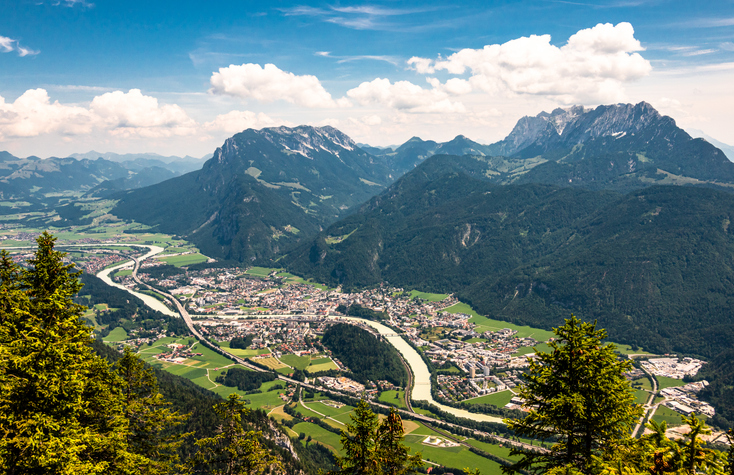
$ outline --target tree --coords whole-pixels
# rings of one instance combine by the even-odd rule
[[[121,380],[121,388],[124,400],[124,416],[128,423],[128,430],[126,434],[126,442],[130,451],[143,456],[142,465],[136,468],[142,473],[153,475],[172,472],[178,461],[177,449],[183,442],[183,438],[192,434],[180,434],[173,430],[187,419],[189,415],[182,415],[169,409],[170,403],[166,402],[159,390],[157,380],[153,372],[130,348],[126,346],[123,355],[115,365],[115,369]]]
[[[105,361],[95,355],[90,346],[90,330],[81,319],[84,307],[73,302],[71,298],[82,288],[72,264],[63,264],[63,253],[54,250],[55,238],[45,232],[37,239],[38,248],[27,269],[20,269],[3,250],[0,258],[0,435],[0,473],[27,473],[72,474],[121,473],[143,460],[126,449],[127,420],[123,417],[122,399],[116,378]]]
[[[346,429],[341,431],[341,441],[345,456],[336,458],[338,470],[331,475],[370,475],[379,473],[379,465],[377,455],[377,439],[378,418],[363,398],[355,408],[354,412],[351,416],[352,424],[347,424]]]
[[[200,473],[230,475],[259,475],[269,468],[276,471],[282,471],[282,464],[261,445],[260,439],[263,433],[244,429],[242,418],[248,414],[249,410],[240,399],[239,395],[232,393],[226,401],[215,405],[214,409],[221,422],[214,437],[200,439],[196,443],[200,450],[189,461],[189,466],[193,473]]]
[[[404,429],[401,418],[398,412],[395,408],[391,408],[390,412],[377,429],[377,455],[383,474],[390,475],[403,475],[414,472],[423,465],[421,454],[409,455],[409,448],[403,444]]]
[[[378,418],[370,408],[368,403],[363,399],[357,405],[351,417],[352,421],[341,433],[341,441],[345,453],[345,457],[337,457],[337,463],[338,470],[330,473],[330,475],[403,475],[414,472],[423,465],[420,453],[410,457],[408,447],[403,444],[403,437],[404,431],[401,418],[394,408],[382,423],[378,423]]]
[[[606,336],[605,330],[596,330],[596,323],[585,323],[572,316],[564,325],[553,330],[557,339],[549,343],[552,352],[539,352],[536,359],[531,360],[525,383],[520,389],[520,395],[531,412],[523,419],[507,420],[508,427],[517,435],[543,439],[557,438],[549,451],[529,451],[513,447],[512,454],[523,456],[517,463],[502,469],[506,472],[525,470],[538,473],[560,468],[590,473],[595,462],[593,456],[603,457],[626,439],[641,411],[635,403],[631,389],[623,374],[632,367],[628,360],[620,361],[614,353],[615,346],[611,344],[602,346],[601,342]]]

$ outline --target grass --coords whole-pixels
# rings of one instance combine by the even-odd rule
[[[642,377],[631,382],[633,386],[634,388],[634,386],[639,384],[639,389],[648,390],[648,391],[652,391],[652,385],[648,377]]]
[[[467,443],[472,446],[491,454],[502,458],[509,461],[516,461],[520,459],[520,456],[510,456],[510,447],[498,444],[494,444],[480,441],[473,439],[467,439]]]
[[[393,390],[388,391],[383,391],[380,395],[378,399],[379,401],[395,405],[400,408],[407,409],[404,399],[404,391],[400,390],[397,391]]]
[[[449,313],[461,313],[471,315],[470,322],[476,325],[475,331],[482,333],[486,331],[495,331],[507,328],[517,331],[516,337],[520,338],[531,337],[541,342],[546,341],[555,335],[550,331],[524,326],[517,325],[507,322],[496,320],[480,315],[467,304],[463,303],[458,303],[444,310]]]
[[[633,350],[630,345],[627,345],[608,341],[604,343],[611,343],[617,346],[616,351],[624,355],[632,354],[636,354],[653,355],[652,353],[647,352],[640,348]]]
[[[420,299],[427,300],[430,302],[434,302],[441,301],[447,298],[449,296],[446,294],[441,294],[422,292],[413,289],[410,293],[410,299],[416,298],[416,297]]]
[[[190,360],[202,362],[206,365],[201,367],[215,368],[232,365],[233,361],[210,349],[197,342],[191,350],[195,353],[201,353],[203,356],[195,356],[188,359]]]
[[[550,352],[550,347],[546,342],[542,342],[532,347],[525,347],[519,348],[515,355],[519,356],[533,353],[544,352]]]
[[[307,368],[311,364],[311,360],[309,356],[298,356],[294,354],[289,354],[279,357],[280,361],[293,368],[303,370]]]
[[[288,367],[273,357],[267,357],[265,358],[257,358],[256,362],[269,368],[275,370],[285,368],[289,369]]]
[[[245,272],[245,273],[251,275],[263,277],[267,277],[271,272],[278,270],[278,269],[271,268],[257,267],[252,267]]]
[[[486,395],[471,399],[463,401],[470,404],[490,404],[498,407],[502,407],[509,403],[514,396],[514,394],[508,390],[498,392]]]
[[[682,425],[682,415],[678,413],[667,407],[661,405],[657,409],[652,419],[658,423],[667,422],[668,426],[677,426]]]
[[[123,341],[128,339],[128,335],[124,328],[120,327],[116,327],[107,336],[103,338],[103,341],[108,342],[118,342]]]
[[[293,429],[297,434],[302,432],[307,435],[312,437],[312,443],[320,443],[340,455],[344,454],[341,447],[341,440],[339,435],[331,432],[315,424],[306,422],[302,422],[295,425]]]
[[[635,403],[640,404],[645,404],[650,397],[650,393],[646,391],[640,390],[635,390],[634,393],[635,399]]]
[[[265,354],[269,354],[270,350],[266,348],[260,349],[239,349],[225,348],[226,351],[234,355],[243,357],[264,355]]]
[[[485,458],[473,453],[467,448],[462,446],[445,448],[435,447],[429,446],[422,443],[425,438],[423,435],[419,436],[414,432],[405,437],[406,444],[411,450],[410,454],[421,453],[423,459],[448,467],[460,469],[466,467],[477,468],[482,475],[498,475],[502,473],[500,464],[492,460]]]
[[[188,254],[176,256],[169,257],[165,257],[158,259],[165,262],[168,264],[173,265],[176,267],[183,267],[208,261],[208,257],[198,253],[193,254]]]
[[[331,370],[338,370],[338,368],[333,361],[329,360],[328,362],[317,364],[312,364],[307,368],[309,372],[314,373]]]
[[[670,387],[675,387],[682,386],[686,384],[683,380],[661,376],[655,376],[658,382],[658,390],[664,389]]]

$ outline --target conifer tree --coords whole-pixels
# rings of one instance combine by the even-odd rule
[[[596,323],[585,323],[572,316],[564,325],[553,330],[557,339],[549,343],[551,352],[537,352],[537,359],[531,360],[525,383],[520,389],[520,395],[531,410],[525,419],[507,420],[508,427],[517,435],[543,439],[555,437],[557,441],[549,451],[529,451],[513,448],[512,455],[522,455],[520,461],[502,470],[509,472],[524,470],[539,473],[562,467],[588,474],[595,463],[594,456],[602,457],[626,439],[640,413],[639,406],[635,405],[631,388],[622,374],[631,368],[631,362],[618,360],[612,344],[602,346],[601,342],[606,336],[605,330],[596,330]]]
[[[401,417],[395,408],[391,408],[387,418],[382,421],[378,427],[376,436],[377,442],[377,450],[378,460],[381,466],[381,472],[386,475],[402,475],[413,473],[419,468],[423,466],[421,454],[409,455],[409,448],[403,444],[404,430]]]
[[[84,308],[71,300],[81,287],[77,279],[80,273],[73,271],[73,264],[63,264],[63,254],[54,250],[55,238],[45,232],[37,239],[38,248],[34,258],[28,261],[29,269],[20,269],[4,250],[0,258],[0,473],[86,474],[126,472],[142,458],[127,451],[125,437],[127,426],[122,409],[122,398],[114,376],[105,362],[94,354],[90,346],[90,329],[80,320]]]
[[[352,421],[341,434],[341,441],[345,453],[345,457],[337,457],[337,466],[340,468],[329,475],[403,475],[414,472],[423,465],[421,454],[409,455],[409,448],[403,444],[404,431],[401,419],[397,411],[393,408],[388,416],[381,423],[363,398],[357,405],[351,417]]]
[[[263,433],[244,429],[242,418],[249,413],[249,409],[245,407],[239,396],[233,392],[226,401],[215,405],[214,409],[220,420],[220,425],[215,436],[198,440],[196,444],[200,450],[189,460],[188,464],[193,473],[203,473],[217,475],[258,475],[269,469],[277,473],[282,472],[282,464],[259,443]]]
[[[377,452],[377,439],[378,419],[367,403],[363,398],[357,405],[351,417],[352,423],[347,425],[345,430],[341,431],[341,442],[345,453],[345,457],[337,457],[338,470],[331,475],[375,475],[379,473],[379,464]]]
[[[157,380],[153,372],[130,348],[126,346],[123,355],[115,364],[115,369],[121,380],[120,386],[124,400],[124,416],[128,423],[126,438],[128,450],[144,457],[138,470],[149,475],[163,474],[173,472],[178,461],[177,449],[183,442],[183,438],[190,435],[176,432],[175,428],[187,419],[189,415],[182,415],[169,409],[170,403],[166,402],[159,390]]]

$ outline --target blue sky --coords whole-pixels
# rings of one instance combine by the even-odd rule
[[[604,103],[648,101],[686,128],[700,129],[722,141],[734,144],[734,1],[699,2],[654,0],[448,2],[444,1],[310,2],[187,1],[15,0],[0,4],[0,148],[19,155],[62,155],[90,150],[205,155],[234,133],[245,128],[295,124],[334,125],[358,141],[381,145],[401,143],[414,135],[444,141],[460,133],[485,144],[505,137],[519,117],[578,103],[592,106]]]

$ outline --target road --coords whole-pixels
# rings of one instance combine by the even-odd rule
[[[643,370],[651,380],[653,384],[653,389],[649,399],[643,406],[643,413],[632,432],[632,437],[636,437],[639,431],[642,427],[646,417],[646,415],[648,420],[653,417],[659,404],[653,405],[654,400],[658,392],[658,384],[655,376],[643,367]],[[629,355],[630,359],[638,355]]]

